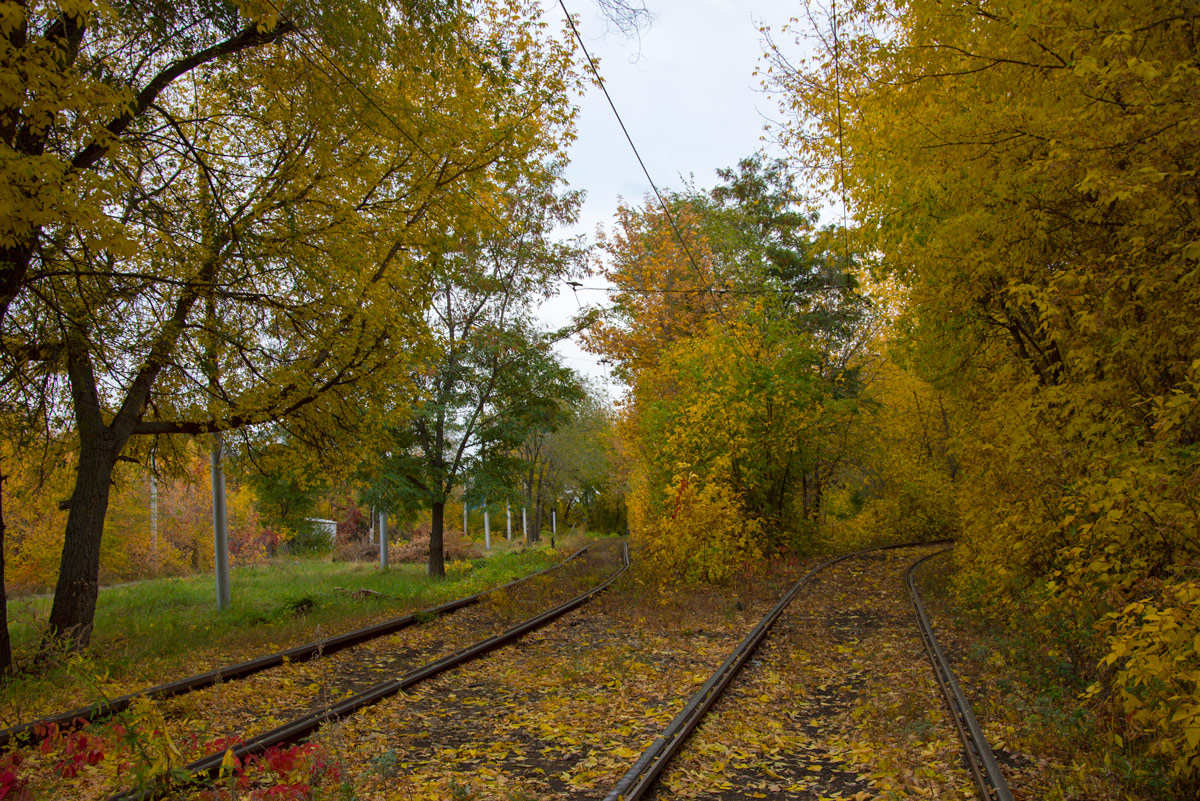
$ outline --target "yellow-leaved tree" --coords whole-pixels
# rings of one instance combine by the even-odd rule
[[[1200,231],[1200,70],[1195,3],[1164,0],[1043,0],[858,2],[808,8],[821,43],[803,60],[786,32],[773,31],[766,74],[791,120],[780,132],[799,159],[817,169],[857,217],[861,252],[877,252],[883,268],[908,286],[907,336],[922,376],[947,393],[957,408],[959,487],[963,537],[957,552],[963,592],[1038,634],[1047,655],[1067,671],[1119,720],[1123,746],[1159,759],[1183,783],[1200,777],[1200,660],[1194,603],[1200,544]]]
[[[144,459],[154,438],[228,431],[286,420],[291,428],[350,433],[370,423],[375,404],[407,384],[424,337],[428,291],[422,255],[432,241],[468,218],[477,227],[499,222],[505,188],[546,172],[570,137],[571,49],[545,27],[533,2],[402,0],[387,3],[251,0],[234,4],[100,2],[3,4],[0,114],[0,169],[5,170],[5,229],[0,232],[0,354],[5,402],[50,410],[49,431],[72,430],[80,448],[50,626],[51,634],[82,644],[90,637],[110,480],[118,458]]]
[[[623,208],[606,246],[611,260],[605,276],[617,286],[612,309],[591,333],[590,346],[610,359],[632,388],[618,427],[630,462],[629,527],[662,576],[670,580],[722,581],[779,549],[810,548],[827,504],[827,487],[855,448],[854,426],[861,413],[858,356],[864,341],[868,311],[843,258],[830,248],[826,236],[813,231],[813,218],[801,210],[793,177],[783,164],[754,156],[719,174],[723,182],[709,193],[692,190],[668,199],[671,220],[660,207]]]

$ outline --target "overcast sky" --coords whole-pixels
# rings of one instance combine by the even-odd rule
[[[579,18],[580,30],[589,51],[600,63],[600,71],[616,105],[655,182],[662,189],[678,189],[691,177],[701,189],[715,185],[717,168],[730,166],[768,144],[762,140],[767,119],[775,116],[775,101],[761,90],[754,71],[764,50],[758,24],[765,21],[776,28],[797,12],[796,0],[645,0],[654,18],[639,38],[628,38],[610,26],[598,13],[594,0],[566,0],[567,8]],[[592,242],[597,223],[609,228],[620,197],[639,205],[651,190],[602,93],[593,86],[579,103],[578,132],[567,174],[570,187],[587,191],[579,228]],[[542,308],[543,318],[552,325],[563,325],[580,307],[604,303],[604,292],[580,291],[577,298],[568,289]],[[594,357],[568,342],[560,350],[571,367],[600,379],[607,373]],[[557,25],[563,18],[557,0],[543,0],[548,20]],[[587,286],[603,285],[598,278],[585,280]]]

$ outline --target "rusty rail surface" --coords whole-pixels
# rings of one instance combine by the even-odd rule
[[[1013,795],[978,722],[951,668],[949,661],[934,634],[932,626],[915,585],[914,572],[923,562],[951,550],[947,548],[930,554],[915,562],[906,570],[905,579],[911,600],[914,606],[923,641],[938,683],[964,747],[967,764],[983,801],[1013,801]]]

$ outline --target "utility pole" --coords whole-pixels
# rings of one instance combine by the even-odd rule
[[[380,552],[380,569],[386,571],[388,568],[388,545],[387,522],[387,512],[382,510],[379,514],[379,530]]]
[[[229,580],[228,533],[225,478],[221,464],[223,447],[223,438],[221,432],[213,434],[213,441],[210,460],[210,469],[212,488],[213,522],[214,528],[214,561],[218,610],[223,610],[230,606],[231,601]]]
[[[156,476],[156,452],[152,450],[150,456],[150,520],[152,555],[152,564],[157,570],[158,562],[158,492]]]

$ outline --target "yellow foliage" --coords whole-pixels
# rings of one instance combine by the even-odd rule
[[[921,374],[945,392],[954,419],[963,421],[955,446],[961,530],[959,592],[1033,639],[1083,683],[1102,675],[1093,701],[1126,712],[1130,737],[1166,760],[1177,777],[1194,776],[1200,741],[1192,711],[1200,705],[1194,672],[1195,600],[1190,575],[1200,557],[1200,391],[1200,272],[1197,267],[1200,210],[1200,78],[1194,32],[1200,16],[1193,4],[1152,0],[1000,0],[983,4],[913,1],[838,4],[838,19],[810,17],[822,26],[837,25],[837,47],[795,66],[781,53],[770,76],[792,121],[780,133],[843,196],[858,220],[859,250],[876,253],[879,266],[910,286],[900,328]],[[1108,644],[1093,626],[1105,618]]]
[[[472,562],[465,560],[451,560],[445,564],[445,571],[447,575],[464,574],[472,570],[474,566]]]
[[[761,520],[745,518],[740,507],[740,498],[723,483],[711,480],[703,483],[696,473],[681,472],[666,490],[663,510],[646,526],[643,521],[648,510],[644,508],[645,496],[630,511],[631,529],[637,542],[644,550],[646,560],[657,574],[669,581],[724,583],[746,566],[761,559]]]
[[[1200,580],[1168,582],[1154,598],[1140,600],[1106,616],[1102,627],[1108,634],[1109,651],[1101,664],[1115,666],[1111,680],[1127,721],[1129,736],[1147,739],[1149,752],[1167,759],[1174,774],[1191,778],[1200,773]]]
[[[945,398],[926,381],[887,358],[878,356],[869,369],[868,394],[872,402],[858,432],[863,439],[863,457],[831,499],[830,522],[826,534],[842,550],[878,543],[929,540],[955,535],[959,527],[958,501],[954,479],[959,467],[953,449],[950,415]],[[855,508],[854,497],[861,498],[861,508]]]

